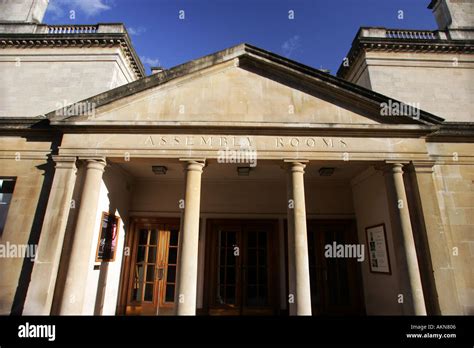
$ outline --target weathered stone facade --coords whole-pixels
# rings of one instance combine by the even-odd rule
[[[9,25],[0,23],[0,74],[15,84],[2,81],[0,132],[0,178],[17,179],[0,243],[37,245],[36,259],[0,257],[0,314],[11,314],[242,314],[265,313],[299,315],[334,313],[380,314],[474,314],[473,233],[474,130],[469,98],[472,94],[472,41],[436,40],[436,45],[451,45],[459,50],[459,66],[438,71],[449,62],[452,55],[435,51],[389,51],[376,48],[380,40],[389,46],[403,40],[407,46],[420,44],[420,38],[377,37],[380,28],[362,29],[353,46],[349,66],[342,66],[338,78],[247,44],[240,45],[143,78],[143,69],[122,25],[69,27],[67,36],[55,36],[54,31],[67,29],[27,23],[21,31],[8,32]],[[223,221],[238,223],[273,225],[267,244],[253,249],[267,252],[265,270],[266,307],[257,309],[248,304],[225,307],[226,295],[216,298],[214,261],[220,247],[214,226]],[[314,290],[332,279],[335,271],[315,280],[313,273],[314,237],[326,234],[313,232],[323,225],[353,226],[352,241],[367,248],[364,259],[345,280],[361,286],[347,286],[354,305],[341,311],[328,300],[317,302]],[[114,259],[103,263],[97,258],[104,213],[119,216]],[[375,272],[366,228],[383,225],[390,272]],[[392,96],[406,103],[420,101],[412,116],[383,114],[382,106],[400,103]],[[157,250],[164,240],[167,268],[149,261],[151,250]],[[248,261],[252,251],[250,234],[237,243]],[[20,89],[29,88],[30,102],[18,105]],[[47,77],[27,86],[24,77],[33,73]],[[57,61],[57,54],[65,54],[81,62]],[[140,250],[146,250],[145,269],[140,270]],[[58,99],[70,101],[72,106],[55,108]],[[179,229],[179,243],[172,242],[173,227]],[[91,56],[99,51],[102,62],[91,62]],[[47,52],[41,62],[33,63],[35,55]],[[159,241],[151,242],[153,230],[161,233]],[[14,67],[15,55],[21,55],[21,67]],[[43,66],[54,67],[56,74],[51,76]],[[231,284],[222,291],[224,295],[238,286]],[[363,40],[374,37],[373,48]],[[146,242],[141,239],[142,231],[148,231]],[[436,58],[436,67],[426,64]],[[253,284],[242,291],[248,295]],[[101,39],[111,44],[102,48]],[[390,59],[395,66],[385,66]]]

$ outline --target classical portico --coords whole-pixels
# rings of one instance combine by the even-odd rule
[[[63,132],[56,161],[56,171],[38,250],[52,249],[44,261],[35,265],[25,307],[27,313],[93,314],[192,315],[276,314],[309,315],[340,313],[376,313],[383,307],[387,313],[422,315],[435,306],[430,292],[437,280],[420,276],[418,236],[421,226],[413,221],[412,211],[425,210],[413,196],[430,194],[429,176],[412,175],[412,168],[426,167],[431,160],[425,139],[442,120],[420,110],[420,118],[380,116],[379,109],[384,97],[248,45],[240,45],[173,70],[167,71],[92,98],[88,102],[98,105],[94,115],[49,116],[50,124]],[[105,213],[120,218],[115,258],[105,266],[96,257],[98,235]],[[374,225],[383,226],[387,270],[378,272],[366,230]],[[323,250],[332,243],[362,245],[368,248],[360,261],[347,257],[330,259]],[[388,289],[382,293],[373,292],[382,286]]]

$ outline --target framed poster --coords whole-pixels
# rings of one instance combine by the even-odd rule
[[[96,256],[96,262],[111,262],[115,260],[115,256],[118,243],[118,237],[119,225],[120,217],[104,212],[102,213],[99,235],[99,238]]]
[[[380,273],[391,274],[390,262],[389,258],[387,242],[385,227],[384,223],[366,228],[367,248],[369,253],[370,271],[374,273]]]

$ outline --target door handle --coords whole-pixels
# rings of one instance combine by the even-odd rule
[[[157,269],[157,277],[156,275],[157,280],[162,280],[164,275],[164,268],[160,268],[162,267],[158,268]]]

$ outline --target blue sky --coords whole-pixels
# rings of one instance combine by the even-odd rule
[[[435,18],[427,7],[429,0],[50,0],[50,4],[43,23],[52,24],[89,24],[105,22],[123,22],[131,35],[133,44],[149,73],[149,67],[159,65],[168,68],[232,46],[244,42],[251,44],[316,68],[330,69],[331,73],[335,74],[342,60],[349,50],[353,39],[360,26],[381,26],[389,28],[424,29],[436,30]],[[290,19],[290,11],[294,12],[294,19]]]

